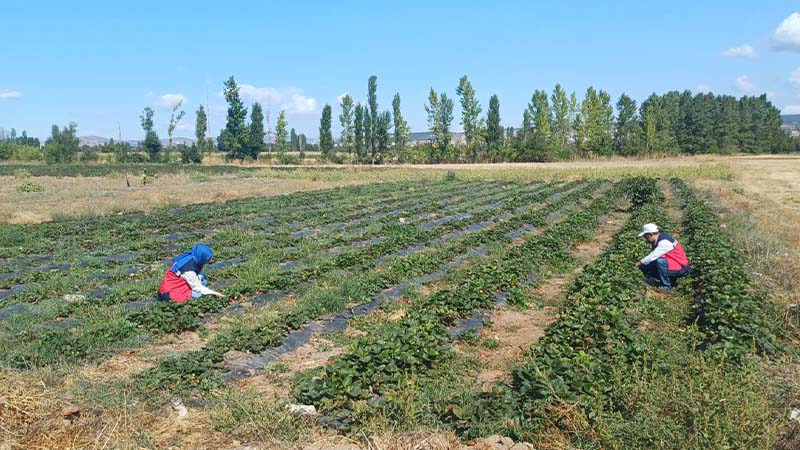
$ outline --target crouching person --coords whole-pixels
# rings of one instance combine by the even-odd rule
[[[680,243],[672,236],[659,230],[656,224],[650,223],[644,225],[638,236],[645,239],[651,246],[652,250],[649,254],[635,264],[644,274],[649,285],[656,287],[663,293],[669,293],[679,277],[689,274],[691,270],[688,259]]]
[[[157,300],[164,301],[185,302],[192,298],[196,298],[206,295],[213,295],[224,298],[224,295],[207,287],[207,279],[203,271],[204,265],[210,261],[213,255],[211,248],[205,245],[197,244],[188,251],[181,254],[174,259],[163,279],[157,296]]]

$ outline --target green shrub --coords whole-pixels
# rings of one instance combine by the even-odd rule
[[[14,147],[12,158],[19,161],[37,161],[42,159],[42,154],[41,150],[37,147],[30,146],[24,145],[18,145]]]
[[[15,189],[20,193],[24,193],[43,192],[44,190],[43,186],[29,181],[25,181]]]
[[[295,165],[299,164],[299,160],[297,156],[292,155],[285,153],[282,152],[278,153],[278,162],[283,165]]]

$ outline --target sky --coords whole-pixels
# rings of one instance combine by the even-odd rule
[[[78,134],[141,140],[139,116],[146,106],[154,107],[158,134],[165,139],[171,108],[179,99],[186,114],[174,135],[192,138],[197,107],[208,104],[212,134],[216,136],[226,120],[222,83],[233,74],[247,106],[258,100],[270,115],[273,128],[280,109],[286,109],[289,126],[311,138],[317,137],[322,107],[331,104],[338,118],[340,95],[347,93],[364,103],[369,75],[377,75],[379,108],[389,110],[395,92],[401,95],[402,110],[413,131],[427,130],[424,106],[431,88],[454,97],[460,76],[469,76],[485,112],[492,93],[499,96],[502,123],[517,127],[535,89],[551,91],[557,82],[581,99],[588,86],[606,90],[614,101],[623,91],[640,102],[650,94],[683,89],[735,95],[766,95],[785,113],[800,113],[800,0],[740,1],[532,1],[283,1],[193,2],[139,0],[135,2],[2,0],[0,18],[0,127],[46,139],[53,124],[78,123]],[[460,109],[457,105],[453,129],[459,129]],[[334,134],[340,128],[335,118]]]

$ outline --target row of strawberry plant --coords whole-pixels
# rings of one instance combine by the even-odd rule
[[[102,347],[82,345],[81,342],[91,342],[91,336],[74,330],[30,330],[17,338],[14,353],[9,355],[14,365],[48,363],[55,357],[62,355],[69,361],[79,361],[92,354],[97,356]],[[196,327],[197,315],[219,310],[226,304],[214,299],[200,299],[186,304],[159,304],[141,311],[125,314],[127,323],[138,324],[146,329],[156,332],[166,331],[175,332]],[[272,279],[277,288],[287,288],[325,272],[318,268],[315,270],[299,272],[294,279],[288,274]],[[399,233],[411,233],[415,239],[423,235],[427,238],[432,238],[445,231],[465,224],[455,222],[441,226],[417,236],[421,232],[401,227],[396,228]],[[43,343],[51,346],[53,351],[43,352],[30,352],[30,345],[22,345],[30,341],[34,347]],[[409,244],[409,239],[404,239],[404,235],[400,234],[393,248],[397,248]],[[130,335],[138,329],[120,326]],[[376,254],[386,254],[385,248]],[[120,331],[116,335],[117,339],[124,333]],[[65,351],[56,351],[60,345]],[[531,201],[535,201],[536,197],[531,197]],[[357,259],[353,263],[360,263]],[[87,347],[91,352],[86,352]]]
[[[491,218],[493,214],[518,206],[519,201],[535,203],[552,195],[556,187],[539,191],[536,195],[515,197],[511,192],[512,201],[494,209],[476,208],[476,215],[469,218],[447,223],[427,231],[423,231],[415,227],[395,225],[389,227],[388,239],[377,244],[366,248],[357,248],[335,255],[321,258],[314,263],[293,271],[284,271],[267,269],[243,282],[231,289],[238,289],[241,295],[248,295],[264,292],[295,289],[302,284],[332,271],[354,269],[361,272],[373,270],[377,260],[398,250],[421,243],[429,242],[438,238],[443,234],[456,230],[461,230],[470,225]],[[160,309],[168,310],[171,315],[183,305],[161,304],[136,314],[137,322],[146,328],[156,332],[166,331],[150,325],[150,323],[163,324],[167,322],[159,318]],[[192,311],[187,311],[180,323],[190,323],[195,316]],[[257,258],[247,264],[261,264]],[[584,189],[593,189],[590,185]]]
[[[87,282],[82,279],[81,269],[76,268],[64,274],[58,273],[52,275],[50,283],[43,282],[31,289],[19,293],[13,298],[14,302],[38,301],[60,295],[64,293],[74,293],[79,292],[82,286],[86,286]],[[277,258],[282,257],[285,252],[280,249],[291,244],[294,239],[274,234],[256,241],[261,245],[256,246],[251,236],[245,236],[250,239],[240,239],[239,242],[229,240],[219,243],[223,253],[234,254],[270,254]],[[108,281],[121,280],[124,288],[132,280],[127,270],[122,270],[118,276],[113,273],[103,277],[103,285],[107,285]],[[354,239],[362,239],[366,236],[371,237],[377,233],[381,226],[390,222],[391,218],[386,218],[385,220],[373,225],[368,233],[354,237]],[[430,211],[442,206],[440,202],[436,200],[439,196],[435,195],[432,202],[425,202],[426,210]],[[315,245],[305,245],[304,249],[308,253],[316,251]],[[85,289],[89,290],[98,284],[90,283]],[[154,278],[160,277],[161,273],[154,273],[150,275]],[[77,304],[69,304],[64,306],[74,309]],[[161,260],[164,255],[160,252],[156,260]],[[474,186],[470,191],[478,191],[479,186]],[[84,268],[84,272],[92,271],[92,268]],[[138,276],[133,279],[140,280],[143,278]],[[446,191],[449,195],[456,191]],[[270,261],[261,261],[262,265]],[[339,238],[338,243],[344,239]],[[242,237],[240,234],[235,237]],[[310,242],[316,242],[316,239]]]
[[[618,371],[642,364],[644,358],[641,332],[637,329],[636,317],[629,310],[641,300],[644,286],[641,275],[633,264],[647,249],[637,234],[642,223],[657,222],[668,230],[671,224],[661,209],[662,195],[655,179],[632,178],[624,182],[633,206],[631,217],[598,260],[583,270],[570,288],[565,303],[560,309],[556,322],[547,329],[545,334],[531,350],[525,363],[513,370],[512,392],[524,421],[541,418],[547,403],[554,401],[576,403],[590,412],[592,404],[622,401],[623,393],[613,392],[607,381]]]
[[[415,188],[418,184],[406,183],[384,183],[291,194],[266,198],[253,198],[229,201],[222,204],[216,203],[199,204],[179,208],[157,209],[152,212],[76,219],[32,225],[10,225],[0,229],[0,256],[7,258],[11,256],[38,253],[51,253],[54,248],[81,253],[91,252],[102,242],[114,243],[113,248],[148,248],[139,244],[143,240],[159,238],[162,233],[171,233],[206,227],[224,226],[232,216],[244,219],[251,217],[263,217],[265,211],[283,218],[287,222],[304,217],[322,217],[343,212],[359,214],[364,208],[396,198],[402,198],[404,191]],[[471,183],[453,182],[429,183],[433,187],[444,188]]]
[[[297,219],[302,220],[301,226],[317,225],[342,220],[364,217],[376,210],[393,207],[402,209],[419,200],[435,200],[452,194],[487,187],[476,185],[466,186],[456,182],[452,186],[446,185],[432,192],[416,192],[409,194],[401,189],[397,192],[392,192],[384,198],[374,199],[379,202],[377,207],[370,207],[369,196],[352,198],[337,195],[338,199],[324,196],[311,203],[316,207],[309,211],[299,212],[292,209],[269,211],[274,222],[290,224]],[[144,239],[129,239],[111,234],[102,239],[92,239],[93,245],[101,245],[114,235],[113,242],[128,243],[123,247],[117,247],[115,251],[122,251],[121,256],[131,255],[124,261],[128,264],[138,261],[149,261],[163,257],[161,236],[148,232]],[[105,257],[86,257],[83,252],[71,252],[72,257],[58,260],[76,268],[85,266],[89,271],[107,267],[109,262],[104,262]],[[45,281],[50,274],[55,279],[60,273],[49,274],[23,265],[22,277],[16,276],[12,273],[3,280],[1,284],[25,283],[35,281]],[[214,222],[209,222],[200,215],[197,221],[185,216],[180,219],[180,226],[189,229],[214,226]],[[285,225],[281,226],[270,236],[272,240],[282,239],[289,240],[289,234],[295,230]],[[224,225],[221,230],[232,229],[236,225]],[[131,222],[139,222],[138,218],[131,217]],[[64,243],[60,241],[56,248],[62,248]],[[145,231],[137,228],[135,232],[140,233]],[[87,234],[87,230],[82,230],[82,234]],[[228,215],[226,221],[231,220]]]
[[[498,292],[515,290],[523,285],[531,272],[547,265],[557,270],[566,265],[571,258],[566,245],[587,239],[597,224],[597,215],[607,211],[616,200],[618,191],[612,188],[605,195],[558,223],[549,227],[541,234],[503,251],[486,261],[466,268],[448,277],[450,286],[414,301],[405,316],[397,322],[390,322],[379,328],[374,334],[358,340],[348,353],[336,359],[335,363],[325,367],[320,376],[307,380],[298,386],[297,395],[300,401],[315,404],[328,414],[334,413],[351,426],[356,426],[353,410],[363,409],[366,405],[383,409],[392,403],[399,383],[410,375],[423,376],[450,354],[448,346],[449,338],[445,327],[478,309],[493,307]]]
[[[685,241],[694,272],[691,277],[695,293],[691,321],[697,324],[700,334],[699,348],[717,351],[729,359],[737,360],[750,353],[767,354],[776,352],[778,348],[772,326],[770,325],[763,300],[753,291],[742,254],[735,248],[729,235],[721,229],[714,211],[681,179],[671,179],[672,184],[681,201],[685,216]]]
[[[253,198],[228,201],[223,204],[215,203],[200,204],[179,208],[157,209],[149,213],[141,213],[73,219],[33,225],[10,225],[0,228],[0,258],[35,253],[51,253],[53,248],[59,248],[83,252],[92,251],[100,242],[114,242],[119,245],[168,232],[185,231],[184,226],[224,224],[227,217],[263,214],[264,209],[277,212],[302,210],[312,205],[321,209],[330,202],[345,198],[357,201],[371,197],[393,196],[399,185],[388,183],[326,190],[321,192],[304,192],[267,198]],[[412,187],[411,183],[401,183],[399,186]]]
[[[101,286],[108,286],[109,282],[118,281],[116,289],[97,287],[97,283],[90,282],[88,286],[83,273],[92,270],[89,268],[73,270],[63,274],[54,274],[50,282],[38,283],[31,288],[18,293],[11,299],[13,303],[38,302],[45,299],[58,297],[66,293],[74,294],[85,288],[90,297],[104,296],[97,306],[102,306],[123,302],[131,295],[141,297],[141,289],[129,289],[132,281],[137,281],[140,286],[148,275],[155,284],[161,275],[160,267],[145,267],[134,276],[126,269],[99,277],[85,277],[92,280],[102,280]],[[273,259],[282,258],[286,252],[281,249],[296,240],[274,235],[253,241],[252,236],[240,234],[235,236],[245,238],[232,241],[228,240],[229,245],[220,244],[224,253],[239,254],[259,254],[261,267],[274,262],[276,266],[279,260],[272,261],[267,255],[271,255]],[[481,185],[471,186],[465,193],[463,189],[451,191],[446,188],[444,197],[434,195],[432,200],[424,204],[425,210],[432,211],[450,201],[448,194],[451,198],[453,193],[468,194],[479,190],[488,193],[494,192],[494,185],[486,189]],[[350,240],[343,239],[344,234],[335,235],[333,242],[340,243],[377,235],[383,225],[391,222],[392,217],[387,217],[382,221],[369,226],[368,232],[353,236]],[[63,317],[75,310],[84,308],[87,304],[99,302],[93,298],[88,298],[83,301],[67,303],[59,301],[60,306],[52,314]],[[304,243],[296,257],[318,252],[318,246],[314,245],[319,239],[306,240],[312,244]],[[502,194],[507,186],[499,185]],[[242,253],[230,253],[240,251]],[[130,268],[136,269],[136,265]]]
[[[297,304],[288,310],[283,311],[277,316],[267,316],[252,323],[239,323],[214,338],[205,349],[165,361],[156,369],[143,373],[139,379],[152,389],[185,389],[197,383],[196,372],[179,370],[186,367],[185,359],[204,362],[199,367],[214,365],[221,370],[223,355],[230,349],[257,351],[263,348],[277,346],[283,337],[291,331],[326,314],[337,312],[348,305],[365,303],[377,293],[410,277],[418,276],[439,268],[443,261],[450,259],[470,248],[489,242],[508,242],[507,232],[527,223],[544,224],[544,217],[550,212],[563,206],[570,198],[562,197],[540,210],[514,217],[492,229],[470,234],[458,241],[449,243],[441,250],[434,249],[394,259],[381,270],[374,272],[364,272],[359,276],[349,278],[339,283],[332,289],[319,289],[301,298]],[[594,185],[579,192],[587,196]]]

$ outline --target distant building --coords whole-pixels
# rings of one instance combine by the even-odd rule
[[[409,134],[410,142],[411,146],[415,146],[421,144],[428,144],[433,143],[435,139],[433,133],[429,132],[413,132]],[[451,132],[451,143],[458,145],[465,145],[466,141],[465,134],[462,132]]]

